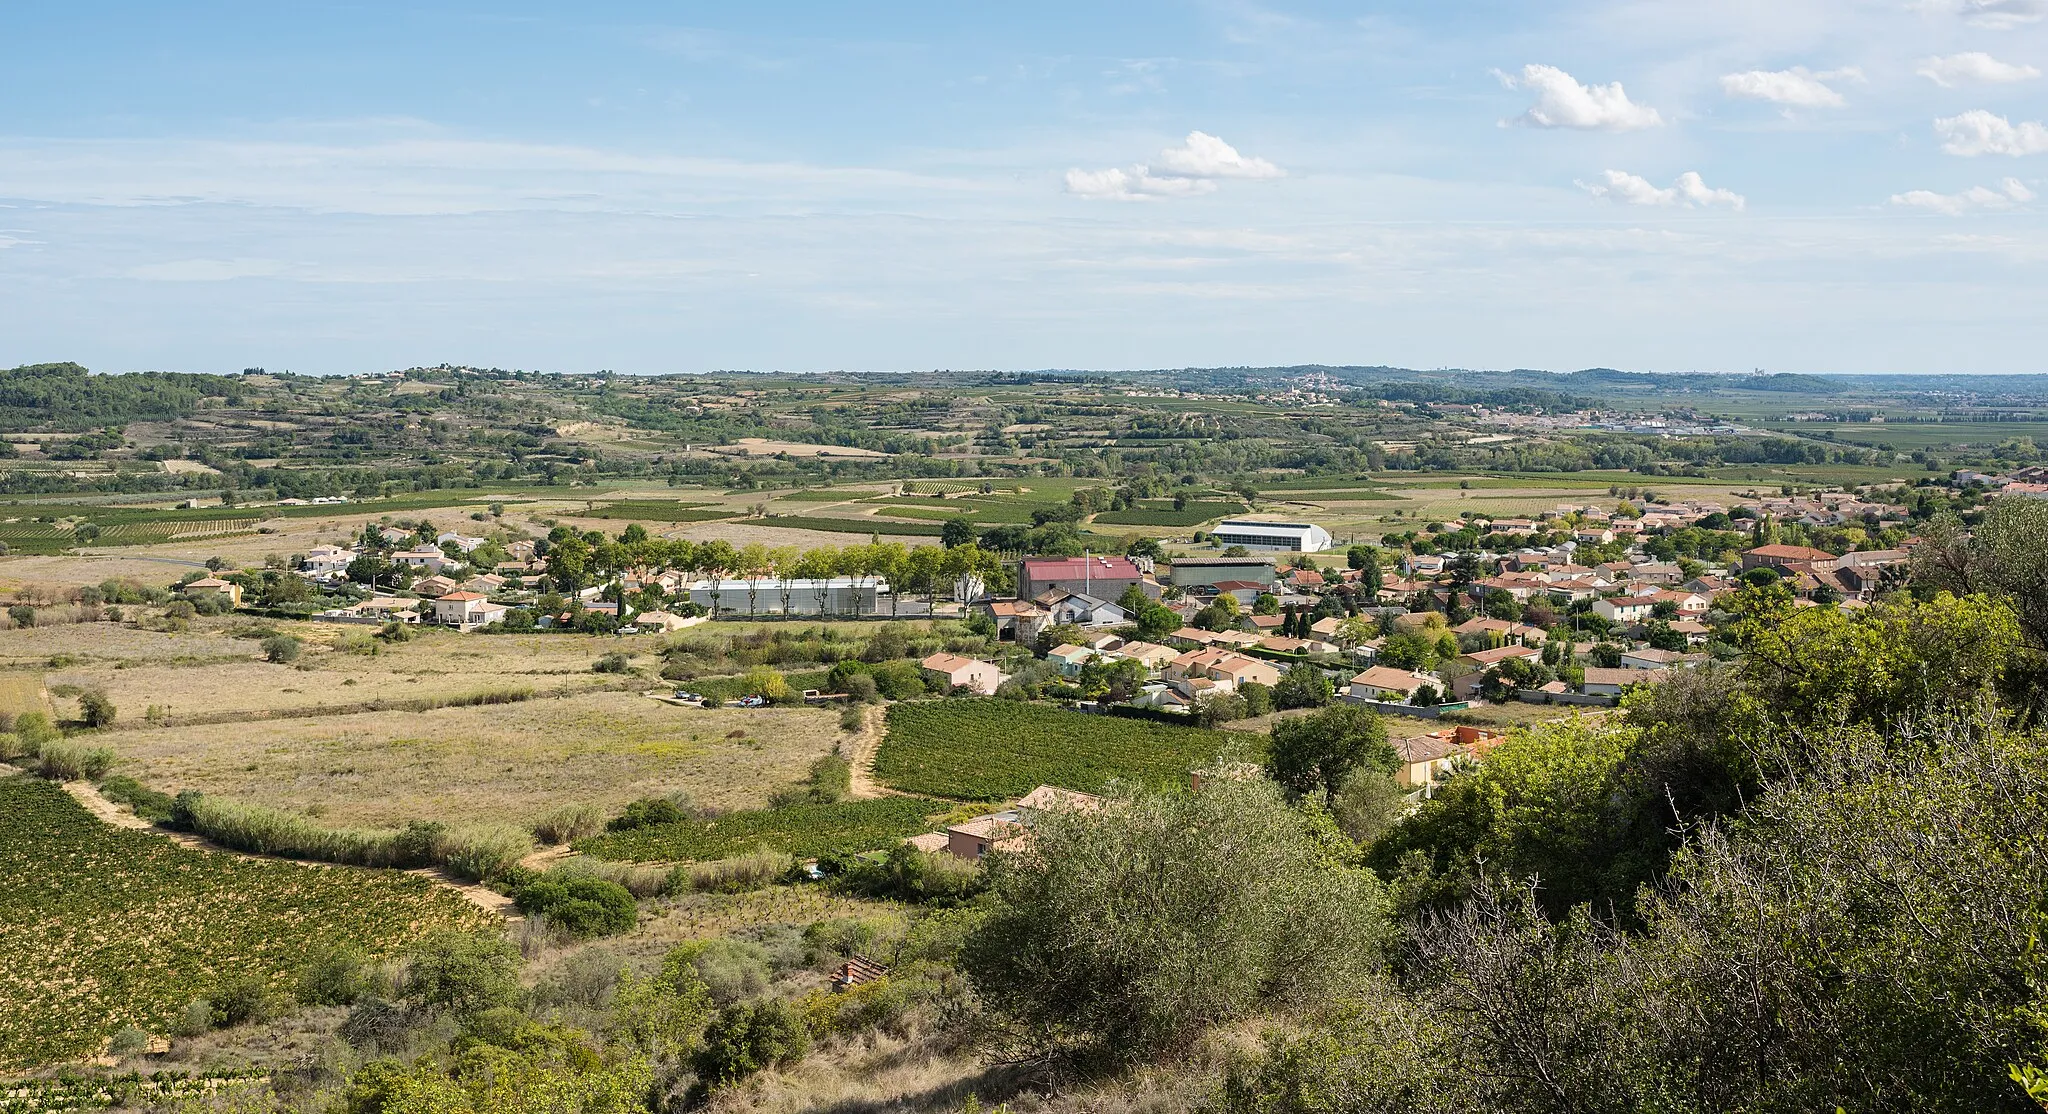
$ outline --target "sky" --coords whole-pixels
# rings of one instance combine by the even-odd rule
[[[0,365],[73,359],[97,370],[365,372],[446,363],[569,372],[1145,368],[1313,363],[1490,368],[1963,373],[2048,372],[2048,0],[1393,0],[1376,4],[1037,0],[1030,4],[919,3],[159,2],[0,4]]]

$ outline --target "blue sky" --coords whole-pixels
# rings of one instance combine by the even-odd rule
[[[1328,362],[1417,366],[2026,373],[2048,365],[2048,0],[1566,0],[1555,2],[968,4],[74,3],[0,9],[0,364],[73,358],[97,369],[365,371],[441,361],[566,371],[1142,367]]]

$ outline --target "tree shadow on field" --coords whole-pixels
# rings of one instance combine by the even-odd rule
[[[935,1114],[960,1110],[972,1095],[986,1110],[1006,1103],[1027,1091],[1043,1088],[1045,1082],[1043,1070],[1011,1065],[995,1065],[976,1073],[930,1089],[885,1099],[849,1098],[814,1108],[817,1114]]]

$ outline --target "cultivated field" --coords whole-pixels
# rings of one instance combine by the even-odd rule
[[[105,827],[56,786],[21,776],[0,778],[0,956],[0,1071],[90,1055],[112,1030],[131,1024],[153,1033],[166,1033],[187,1000],[203,996],[225,978],[255,973],[282,989],[309,957],[325,948],[346,944],[387,953],[438,928],[482,926],[486,916],[451,891],[405,873],[316,867],[188,849],[155,834]]]
[[[930,830],[932,819],[949,810],[951,804],[917,797],[890,796],[872,799],[795,805],[778,809],[730,813],[710,821],[687,821],[607,834],[579,842],[576,849],[596,857],[632,861],[711,861],[736,856],[757,849],[780,851],[804,860],[837,852],[858,853],[888,848],[902,838]]]
[[[597,692],[521,703],[119,731],[104,737],[120,755],[116,769],[166,793],[185,789],[307,812],[330,826],[394,826],[416,819],[462,824],[494,820],[522,824],[558,805],[592,803],[611,813],[635,798],[685,792],[702,804],[728,808],[758,807],[775,788],[800,780],[813,760],[830,752],[838,733],[836,713],[818,709],[691,710],[625,692]]]
[[[960,800],[994,800],[1017,797],[1042,784],[1098,793],[1112,779],[1122,778],[1159,786],[1183,781],[1191,767],[1215,757],[1228,740],[1222,732],[1121,717],[1099,716],[1001,700],[946,700],[899,704],[889,708],[887,733],[877,752],[876,775],[883,783],[903,791]]]

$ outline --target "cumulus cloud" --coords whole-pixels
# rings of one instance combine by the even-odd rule
[[[1918,6],[1925,10],[1949,13],[1959,16],[1972,25],[1992,29],[2009,29],[2048,18],[2048,0],[1923,0]]]
[[[1815,74],[1800,66],[1783,71],[1752,71],[1725,75],[1719,80],[1724,93],[1732,97],[1760,100],[1796,108],[1838,108],[1846,105],[1845,98],[1825,82],[1844,78],[1862,80],[1861,70],[1849,68]]]
[[[1916,73],[1946,87],[1975,83],[1997,84],[2018,82],[2041,77],[2041,71],[2032,65],[2003,62],[1984,52],[1967,52],[1946,56],[1931,57],[1921,61]]]
[[[1161,150],[1156,167],[1142,163],[1127,169],[1115,168],[1094,171],[1071,169],[1065,175],[1066,192],[1086,199],[1134,201],[1193,196],[1214,192],[1220,179],[1270,179],[1284,177],[1286,172],[1265,158],[1247,157],[1218,137],[1195,130],[1181,145]]]
[[[1206,179],[1229,178],[1262,179],[1283,177],[1285,172],[1266,159],[1241,155],[1236,149],[1218,137],[1198,131],[1190,132],[1183,145],[1162,150],[1158,159],[1159,168],[1165,173],[1183,178]]]
[[[1954,194],[1943,194],[1925,190],[1919,190],[1893,195],[1890,200],[1893,206],[1923,208],[1950,215],[1957,215],[1974,210],[1998,210],[2009,209],[2034,201],[2037,195],[2017,178],[2006,178],[1994,189],[1979,186]]]
[[[1679,176],[1671,187],[1659,188],[1641,176],[1611,169],[1604,172],[1604,181],[1600,183],[1576,183],[1597,198],[1631,205],[1646,206],[1700,208],[1723,206],[1736,210],[1744,209],[1747,200],[1729,189],[1708,187],[1699,173],[1689,171]]]
[[[2038,122],[2025,122],[2015,125],[2006,118],[1981,109],[1969,111],[1955,117],[1939,118],[1933,124],[1945,152],[1957,156],[2005,155],[2015,157],[2048,153],[2048,127]]]
[[[1529,63],[1517,74],[1498,74],[1505,87],[1533,91],[1537,102],[1524,114],[1511,122],[1533,127],[1609,131],[1631,131],[1661,126],[1664,122],[1657,109],[1632,102],[1619,81],[1604,85],[1584,85],[1560,68]]]

